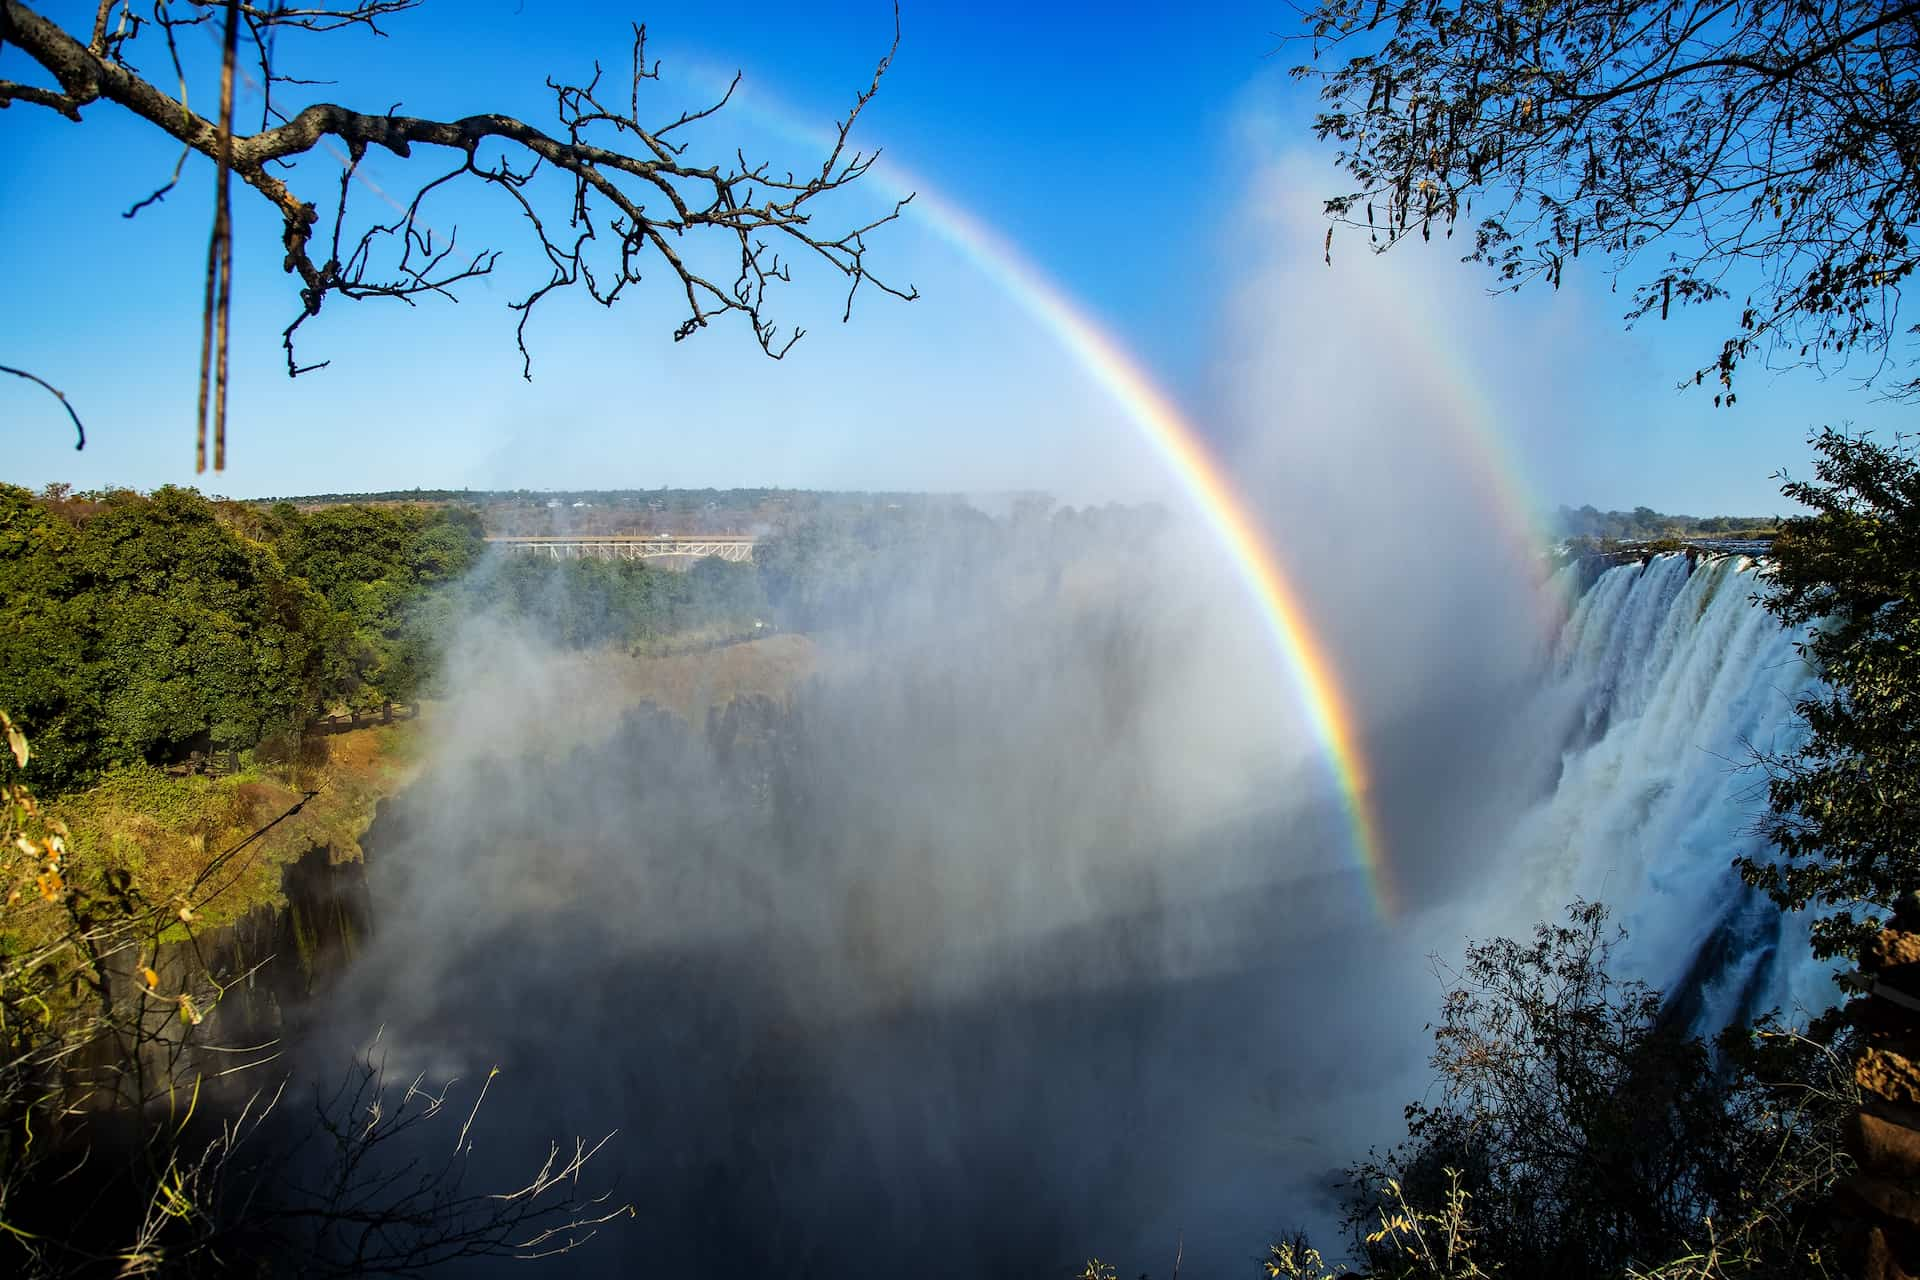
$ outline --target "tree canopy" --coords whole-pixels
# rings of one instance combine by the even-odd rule
[[[1821,671],[1826,683],[1798,706],[1809,736],[1799,749],[1770,761],[1768,832],[1778,857],[1742,860],[1741,873],[1786,909],[1812,908],[1821,913],[1812,927],[1816,955],[1850,954],[1903,894],[1920,888],[1920,459],[1910,443],[1884,444],[1829,429],[1816,438],[1818,456],[1813,478],[1786,483],[1785,493],[1812,509],[1812,514],[1786,521],[1774,546],[1764,605],[1786,625],[1809,627],[1801,652]]]
[[[0,702],[35,736],[34,780],[44,786],[66,787],[114,764],[174,760],[191,750],[249,747],[274,734],[296,732],[330,703],[361,710],[416,698],[431,662],[435,592],[462,577],[483,548],[477,519],[458,509],[342,507],[304,514],[284,505],[262,516],[248,508],[212,502],[191,490],[167,486],[147,496],[121,490],[75,498],[57,487],[41,498],[15,486],[0,486]]]
[[[1357,229],[1381,252],[1409,237],[1468,230],[1467,258],[1490,266],[1500,289],[1559,282],[1581,254],[1600,259],[1629,289],[1628,319],[1724,300],[1738,315],[1716,357],[1702,361],[1692,381],[1714,380],[1717,403],[1733,403],[1735,371],[1749,359],[1831,368],[1861,356],[1868,379],[1899,368],[1883,385],[1909,395],[1920,391],[1912,333],[1898,320],[1903,289],[1917,262],[1910,232],[1920,204],[1920,4],[1840,0],[1784,4],[1755,0],[1549,0],[1316,0],[1303,15],[1312,58],[1294,74],[1318,82],[1325,105],[1314,126],[1355,186],[1327,200],[1329,257],[1337,226]]]
[[[1833,1274],[1813,1264],[1833,1254],[1837,1231],[1822,1202],[1853,1166],[1839,1139],[1841,1120],[1858,1100],[1842,1045],[1825,1045],[1772,1024],[1730,1028],[1712,1046],[1675,1021],[1658,991],[1613,973],[1615,943],[1623,937],[1600,904],[1575,902],[1563,922],[1541,923],[1529,941],[1500,938],[1468,944],[1460,969],[1438,968],[1448,987],[1434,1031],[1435,1091],[1406,1107],[1407,1141],[1350,1167],[1346,1218],[1361,1269],[1332,1268],[1301,1236],[1273,1247],[1265,1270],[1276,1280],[1463,1280],[1491,1276],[1591,1277],[1595,1280],[1711,1280]]]

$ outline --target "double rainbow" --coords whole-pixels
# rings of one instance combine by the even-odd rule
[[[1220,544],[1285,659],[1303,709],[1321,747],[1344,811],[1354,851],[1378,911],[1391,918],[1399,906],[1371,798],[1370,780],[1353,711],[1342,694],[1335,665],[1306,620],[1306,612],[1257,519],[1223,471],[1198,430],[1119,342],[1014,249],[958,206],[915,181],[912,210],[975,265],[1070,352],[1084,372],[1104,390],[1160,456]],[[886,179],[890,185],[900,180],[896,169]]]
[[[1352,848],[1377,911],[1390,919],[1400,907],[1386,857],[1355,716],[1341,689],[1335,665],[1308,624],[1304,608],[1253,512],[1226,476],[1197,429],[1122,345],[1035,266],[960,206],[900,167],[875,165],[865,179],[899,197],[914,195],[903,216],[917,219],[963,255],[1069,351],[1082,370],[1102,388],[1159,455],[1219,543],[1284,658],[1303,709],[1320,747],[1343,809]],[[772,131],[813,146],[832,147],[833,137],[759,93],[735,92],[729,106]]]

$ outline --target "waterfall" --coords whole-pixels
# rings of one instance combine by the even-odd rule
[[[1805,918],[1784,915],[1740,881],[1730,864],[1740,855],[1766,855],[1768,846],[1755,827],[1765,811],[1765,772],[1752,766],[1756,755],[1792,750],[1804,737],[1794,706],[1818,681],[1795,647],[1802,634],[1785,630],[1753,600],[1767,568],[1744,555],[1703,559],[1667,554],[1605,570],[1580,596],[1561,634],[1529,723],[1547,734],[1548,790],[1518,821],[1502,864],[1519,896],[1544,920],[1575,895],[1607,902],[1630,935],[1621,957],[1629,973],[1667,991],[1673,1013],[1706,1030],[1777,1007],[1795,1021],[1826,1008],[1835,997],[1829,967],[1810,958]],[[1571,567],[1560,585],[1578,582]]]

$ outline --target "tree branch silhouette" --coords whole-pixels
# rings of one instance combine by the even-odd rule
[[[728,160],[696,159],[689,130],[721,112],[733,94],[655,125],[642,121],[642,83],[659,79],[658,63],[648,63],[645,26],[635,24],[624,93],[612,99],[599,66],[579,83],[548,78],[556,124],[548,130],[506,114],[482,113],[446,120],[364,111],[322,100],[291,110],[282,105],[289,89],[315,84],[280,72],[275,39],[282,32],[312,37],[356,28],[385,36],[384,20],[415,8],[417,0],[355,0],[341,5],[285,5],[204,0],[136,6],[131,0],[101,0],[88,35],[76,35],[21,0],[0,0],[0,42],[24,53],[52,80],[51,86],[0,80],[0,110],[17,103],[50,110],[78,123],[95,104],[112,103],[219,166],[271,206],[281,219],[282,269],[295,278],[300,305],[283,333],[288,373],[297,377],[329,362],[301,363],[295,336],[334,297],[417,302],[494,271],[500,251],[461,245],[456,226],[441,232],[428,217],[428,202],[463,187],[491,190],[521,215],[550,271],[511,305],[523,376],[533,373],[528,327],[535,306],[555,292],[577,289],[607,307],[656,269],[685,306],[672,336],[681,341],[729,314],[744,319],[765,355],[781,359],[805,331],[776,323],[768,299],[800,260],[846,282],[845,320],[863,285],[907,301],[919,295],[876,274],[869,264],[869,236],[898,217],[911,195],[866,218],[847,218],[831,198],[866,176],[879,154],[851,146],[851,130],[878,91],[899,43],[898,10],[891,44],[843,117],[816,169],[779,170],[736,149]],[[229,12],[251,52],[241,59],[227,40],[222,75],[244,78],[262,100],[260,128],[241,134],[191,108],[181,37]],[[425,147],[452,159],[404,200],[387,199],[394,216],[357,219],[354,196],[371,185],[360,172],[370,147],[404,159]],[[217,217],[209,265],[209,340],[216,468],[222,465],[219,294],[227,287]],[[172,92],[141,73],[130,58],[146,32],[159,32],[177,89]],[[325,152],[339,168],[329,199],[310,199],[298,161]],[[166,195],[180,175],[175,176],[129,211],[130,215]]]

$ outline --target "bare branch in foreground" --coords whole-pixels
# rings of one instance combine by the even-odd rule
[[[726,314],[742,317],[765,355],[782,358],[805,330],[776,324],[769,307],[770,290],[792,280],[795,260],[845,280],[844,320],[863,285],[907,301],[918,292],[876,276],[868,260],[869,235],[899,217],[910,196],[853,217],[832,199],[867,175],[879,154],[852,146],[854,124],[878,91],[900,41],[897,8],[892,42],[842,118],[816,167],[779,169],[721,144],[718,161],[695,160],[696,133],[728,104],[732,90],[702,109],[679,111],[659,125],[642,121],[642,81],[658,81],[658,64],[646,59],[646,27],[635,24],[624,93],[607,93],[600,66],[582,80],[549,79],[556,124],[550,131],[505,114],[483,113],[445,120],[357,110],[322,100],[295,107],[295,94],[322,81],[288,74],[277,61],[276,34],[310,39],[353,28],[384,35],[383,20],[412,8],[412,0],[372,0],[290,7],[209,0],[155,4],[141,15],[128,0],[102,5],[79,35],[20,0],[0,0],[0,41],[35,62],[51,84],[0,81],[0,110],[19,102],[81,122],[94,103],[113,102],[177,143],[252,187],[281,217],[282,268],[296,279],[300,308],[283,333],[291,376],[326,365],[299,361],[294,336],[332,297],[396,299],[411,305],[495,270],[499,252],[458,247],[458,227],[436,228],[428,203],[459,188],[490,188],[522,216],[548,269],[511,302],[523,375],[532,374],[527,322],[535,305],[554,292],[577,288],[608,308],[652,269],[685,307],[672,335],[683,340]],[[220,115],[211,119],[192,108],[179,40],[195,27],[206,40],[222,8],[228,13]],[[363,170],[369,148],[408,160],[418,146],[439,149],[451,160],[404,200],[386,195]],[[235,75],[260,96],[260,128],[244,135],[229,128]],[[168,88],[142,74],[132,60],[143,34],[158,32],[171,74]],[[329,211],[301,190],[307,173],[298,164],[317,151],[338,191]],[[355,195],[370,190],[395,212],[369,221],[355,218]],[[171,178],[129,213],[159,198],[174,185]],[[250,45],[236,67],[234,40]]]

